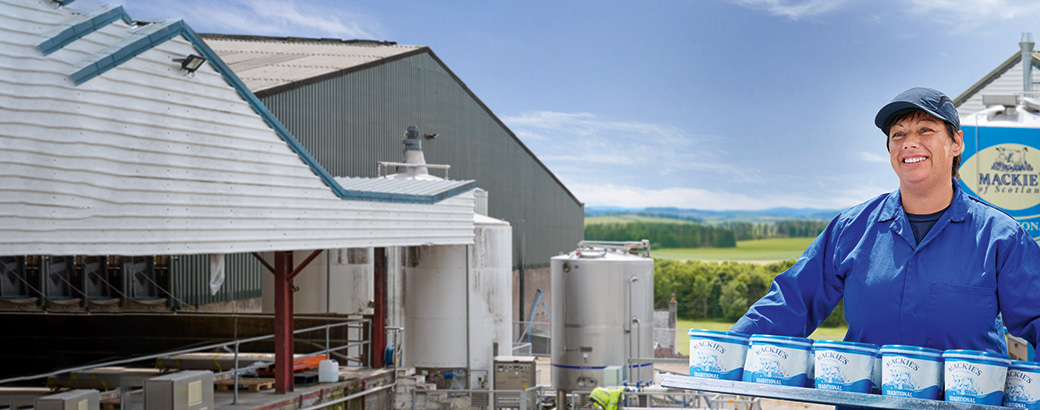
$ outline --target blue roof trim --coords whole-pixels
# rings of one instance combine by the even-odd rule
[[[45,39],[36,46],[45,56],[58,50],[65,46],[120,19],[130,25],[134,24],[132,20],[124,10],[122,6],[118,6],[106,10],[80,16],[63,25],[63,27],[44,34]],[[71,0],[63,3],[59,2],[64,5],[72,2]]]
[[[180,20],[165,20],[149,24],[134,31],[129,38],[118,44],[102,51],[92,59],[78,65],[76,70],[70,76],[77,86],[131,59],[135,56],[145,52],[173,37],[180,35],[186,25]]]
[[[470,181],[458,187],[433,195],[418,195],[379,193],[346,190],[329,174],[245,84],[191,28],[181,20],[158,20],[138,29],[124,42],[102,51],[97,57],[82,64],[70,75],[77,86],[176,36],[184,36],[199,52],[216,71],[221,74],[224,78],[279,136],[315,173],[339,198],[346,200],[356,200],[424,204],[431,204],[476,188],[476,181]]]

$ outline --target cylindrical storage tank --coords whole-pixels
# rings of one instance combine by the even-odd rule
[[[373,279],[374,275],[373,248],[352,248],[348,249],[327,249],[309,263],[293,280],[293,284],[298,290],[293,294],[294,314],[323,314],[327,313],[346,314],[371,314],[372,309],[368,303],[374,298]],[[265,273],[262,277],[262,312],[267,313],[274,313],[274,275]],[[313,250],[293,252],[294,267],[309,257]],[[264,253],[264,259],[270,263],[274,260],[273,252]]]
[[[418,374],[427,374],[427,381],[436,384],[438,388],[473,389],[487,388],[494,356],[498,354],[510,354],[512,334],[511,323],[511,228],[506,222],[476,214],[474,245],[433,246],[408,248],[404,253],[404,300],[405,320],[404,367],[415,367]]]
[[[653,358],[653,262],[646,253],[640,255],[629,252],[632,248],[615,243],[604,243],[589,245],[583,242],[576,251],[551,258],[552,313],[551,328],[552,385],[557,389],[567,391],[587,391],[599,386],[617,384],[622,381],[617,372],[628,366],[627,358]],[[653,381],[653,367],[651,363],[631,365],[627,370],[629,385],[647,384]],[[648,244],[643,240],[643,249],[648,249]]]

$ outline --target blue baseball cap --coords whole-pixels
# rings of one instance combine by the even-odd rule
[[[889,119],[893,114],[906,109],[920,109],[940,119],[953,125],[955,129],[960,130],[959,115],[951,99],[943,93],[933,89],[920,87],[914,87],[898,95],[888,104],[881,108],[875,118],[875,125],[887,134],[886,126]]]

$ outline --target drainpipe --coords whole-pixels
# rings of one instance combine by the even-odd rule
[[[1033,90],[1032,66],[1034,41],[1031,33],[1026,32],[1022,34],[1019,44],[1021,49],[1021,55],[1023,78],[1023,91],[1028,96]]]

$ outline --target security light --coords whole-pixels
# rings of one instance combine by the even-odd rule
[[[188,73],[194,73],[206,60],[206,58],[193,54],[189,54],[186,58],[180,59],[175,59],[172,61],[181,63],[181,68],[187,70]]]

